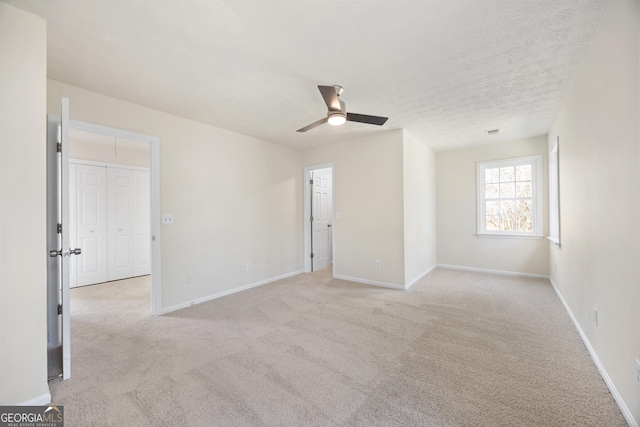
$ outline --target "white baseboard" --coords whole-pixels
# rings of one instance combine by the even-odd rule
[[[435,264],[420,274],[414,279],[412,281],[405,285],[405,290],[407,290],[411,287],[421,279],[435,269],[439,265]]]
[[[353,277],[341,275],[336,275],[334,274],[333,278],[349,281],[358,283],[371,285],[388,288],[401,290],[405,290],[405,286],[388,283]]]
[[[589,341],[587,337],[558,288],[553,280],[549,276],[549,280],[559,298],[574,324],[595,365],[610,391],[622,414],[630,427],[638,427],[638,423],[634,418],[630,410],[624,401],[607,372]]]
[[[523,277],[540,278],[547,279],[550,277],[548,275],[538,274],[525,273],[521,272],[508,271],[488,269],[479,268],[444,264],[437,264],[437,266],[443,268],[447,269],[462,270],[467,271],[484,273],[517,276]]]
[[[228,290],[190,301],[165,308],[161,309],[160,314],[162,315],[198,304],[222,297],[260,286],[303,273],[304,273],[304,270],[299,270],[263,280]]]
[[[47,405],[52,402],[51,401],[51,395],[50,393],[46,393],[41,395],[20,403],[19,402],[17,406],[40,406]]]

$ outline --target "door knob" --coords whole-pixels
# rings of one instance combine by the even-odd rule
[[[332,227],[332,224],[328,224],[327,226],[328,228]]]
[[[62,250],[50,250],[49,252],[49,256],[52,257],[62,256]]]
[[[72,255],[80,255],[82,251],[81,248],[76,248],[74,249],[69,249],[69,254]]]

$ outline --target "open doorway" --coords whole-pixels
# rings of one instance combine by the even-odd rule
[[[56,227],[69,235],[68,245],[76,249],[75,257],[65,257],[69,251],[61,251],[69,267],[65,267],[69,276],[67,289],[117,280],[143,278],[146,282],[146,300],[152,316],[160,313],[161,261],[160,257],[159,138],[95,124],[67,119],[67,131],[61,139],[60,123],[65,123],[63,106],[63,119],[49,115],[48,146],[58,146],[57,160],[54,148],[48,152],[50,168],[60,170],[63,177],[56,186],[55,179],[48,177],[51,182],[48,199],[58,199],[58,204],[66,209],[65,220]],[[69,378],[70,354],[64,354],[65,365],[60,363],[61,347],[70,340],[70,332],[63,319],[70,319],[69,301],[64,299],[56,274],[50,274],[48,281],[48,334],[49,378],[62,377]],[[55,212],[48,212],[48,219],[51,237],[55,235]],[[68,153],[61,157],[60,152]]]
[[[71,259],[71,288],[127,279],[151,274],[151,230],[150,145],[141,141],[72,128],[69,131],[69,222],[71,247],[81,247],[82,255]]]
[[[333,264],[334,243],[334,217],[333,210],[334,202],[333,179],[333,163],[305,167],[305,195],[304,199],[305,225],[305,271],[310,272],[322,270]]]

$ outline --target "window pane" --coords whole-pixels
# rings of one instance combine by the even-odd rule
[[[485,227],[487,231],[497,231],[501,228],[499,228],[500,218],[499,216],[487,216],[486,218],[486,222]]]
[[[498,198],[499,196],[499,184],[486,184],[485,198]]]
[[[487,201],[486,203],[485,212],[487,217],[492,216],[499,215],[499,202],[497,201]]]
[[[526,199],[522,200],[518,200],[516,204],[516,214],[518,215],[522,215],[531,216],[532,214],[532,201],[529,199]]]
[[[507,231],[515,231],[516,229],[516,217],[511,215],[504,215],[506,216],[501,216],[500,230]]]
[[[501,200],[500,203],[500,214],[503,215],[513,215],[515,214],[515,210],[514,201],[512,200]]]
[[[500,182],[511,182],[515,181],[515,167],[511,166],[512,167],[504,167],[500,168]]]
[[[529,165],[525,165],[517,166],[516,169],[516,180],[519,181],[531,181],[532,179],[532,167],[529,163]]]
[[[497,168],[487,168],[489,169],[485,169],[485,183],[495,183],[499,182],[499,169]]]
[[[532,191],[532,186],[531,182],[520,182],[516,183],[516,196],[519,197],[531,197]]]
[[[517,231],[526,232],[531,232],[532,230],[532,223],[531,216],[518,216],[517,218],[518,226]]]
[[[515,197],[515,183],[502,183],[501,181],[500,186],[500,197],[503,198],[510,198]]]

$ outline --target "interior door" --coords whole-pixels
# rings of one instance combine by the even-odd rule
[[[77,281],[79,286],[107,282],[107,223],[106,204],[107,200],[106,193],[106,167],[77,164],[77,197],[76,230],[77,240],[83,252],[79,262],[77,273]]]
[[[62,110],[60,120],[49,118],[47,152],[48,159],[47,200],[48,243],[49,248],[48,283],[48,338],[49,378],[61,375],[65,379],[70,378],[70,365],[71,361],[70,344],[70,256],[80,254],[80,248],[71,249],[68,221],[69,217],[69,168],[68,145],[69,115],[69,100],[62,97]]]
[[[332,172],[331,168],[323,169],[311,171],[312,191],[311,210],[313,219],[312,224],[312,271],[320,270],[328,267],[332,259],[332,244],[331,240],[332,232],[332,176]]]
[[[134,170],[107,167],[107,229],[108,237],[107,241],[108,255],[107,260],[109,281],[132,277],[134,272],[133,254],[134,226],[134,203]]]
[[[134,247],[133,251],[134,255],[134,276],[146,275],[151,274],[151,218],[150,185],[150,173],[146,171],[134,171]]]

